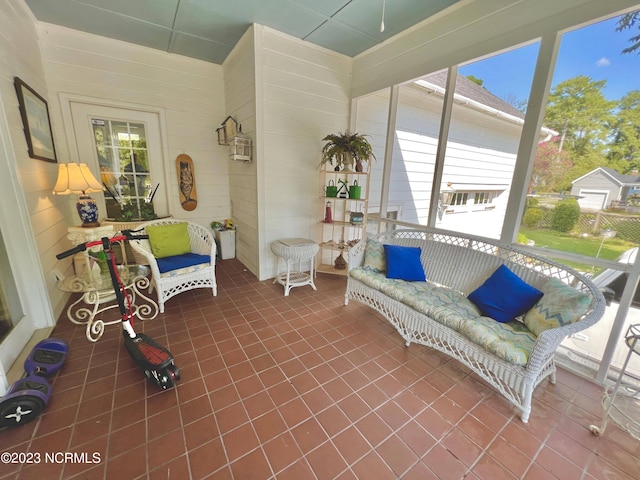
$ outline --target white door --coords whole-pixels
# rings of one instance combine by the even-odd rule
[[[169,215],[168,193],[159,115],[155,113],[71,101],[70,106],[79,162],[87,163],[94,174],[106,184],[107,189],[104,194],[93,194],[99,208],[100,219],[107,217],[105,199],[111,199],[132,208],[134,219],[144,215],[144,205],[152,196],[155,213],[159,216]]]

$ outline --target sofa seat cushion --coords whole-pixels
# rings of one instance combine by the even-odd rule
[[[354,278],[394,299],[410,306],[423,313],[428,314],[429,309],[439,305],[443,305],[462,297],[463,295],[443,287],[438,287],[427,282],[413,281],[409,281],[387,278],[384,272],[379,272],[367,267],[351,269],[350,275]]]
[[[458,330],[460,323],[470,319],[474,319],[481,315],[480,310],[461,293],[446,287],[436,285],[426,282],[407,281],[387,278],[383,272],[376,272],[368,267],[351,269],[350,275],[356,279],[394,299],[403,303],[417,311],[430,317],[452,328]]]
[[[417,294],[405,296],[402,300],[405,304],[417,311],[426,315],[440,322],[438,317],[438,312],[443,312],[447,311],[455,316],[461,316],[460,321],[464,321],[464,315],[458,314],[458,302],[463,302],[471,304],[462,293],[456,291],[445,287],[431,286],[429,290]],[[476,308],[472,318],[479,316]]]
[[[477,344],[504,360],[517,365],[524,366],[528,363],[529,357],[537,338],[521,321],[514,321],[502,323],[488,317],[479,317],[472,321],[463,323],[459,331],[467,338]]]
[[[450,303],[433,309],[430,316],[438,322],[454,330],[459,332],[463,324],[467,322],[472,322],[482,315],[481,313],[477,306],[476,306],[466,298],[462,297],[454,303]]]
[[[350,270],[349,275],[355,279],[376,290],[384,291],[382,286],[392,286],[397,280],[386,278],[386,274],[384,272],[380,272],[368,267],[358,267]]]
[[[211,261],[211,257],[207,255],[203,255],[192,253],[186,253],[184,254],[165,257],[156,259],[160,273],[170,275],[172,276],[186,273],[190,273],[188,269],[193,270],[209,266]]]
[[[423,298],[425,302],[440,302],[439,298],[433,294],[433,290],[435,287],[426,282],[418,282],[399,280],[396,279],[392,282],[383,285],[381,289],[383,293],[397,300],[412,306],[411,302],[415,299]]]

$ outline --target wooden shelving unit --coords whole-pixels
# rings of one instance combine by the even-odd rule
[[[356,243],[366,238],[366,231],[369,185],[369,172],[322,170],[323,187],[322,194],[319,202],[320,206],[318,216],[318,231],[317,242],[320,248],[316,258],[316,272],[343,275],[347,275],[347,268],[342,269],[336,268],[336,260],[341,253],[345,261],[348,259],[348,250]],[[339,192],[337,197],[326,196],[326,188],[329,184],[338,187]],[[360,187],[360,194],[358,198],[350,197],[349,193],[356,194],[350,187]],[[352,221],[352,214],[361,215],[362,221]],[[331,208],[331,222],[327,222],[327,206]]]

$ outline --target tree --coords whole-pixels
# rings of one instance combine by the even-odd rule
[[[628,173],[634,170],[640,169],[640,90],[634,90],[627,93],[621,100],[618,105],[617,113],[611,126],[612,130],[612,139],[607,158],[609,166],[617,169],[623,173]]]
[[[466,78],[471,81],[482,87],[484,83],[484,80],[478,78],[472,75],[467,75]]]
[[[558,151],[559,137],[554,137],[553,139],[539,143],[535,155],[532,177],[532,184],[530,189],[539,192],[557,192],[569,189],[573,175],[571,172],[573,165],[568,151]]]
[[[636,11],[621,16],[617,22],[616,31],[619,32],[629,29],[630,30],[634,28],[637,24],[640,30],[640,11]],[[630,38],[629,41],[632,45],[622,50],[623,54],[631,53],[640,49],[640,33],[639,35],[635,35]],[[640,55],[640,51],[638,51],[639,56]]]
[[[515,93],[510,93],[501,98],[501,99],[524,114],[526,114],[528,103],[528,99],[518,99]]]
[[[612,110],[617,102],[605,100],[602,90],[606,84],[606,80],[596,81],[587,76],[580,75],[560,83],[553,88],[549,96],[544,123],[548,127],[559,132],[560,136],[559,150],[569,149],[573,163],[578,165],[580,157],[593,153],[599,153],[604,151],[609,131],[608,127],[612,122]]]

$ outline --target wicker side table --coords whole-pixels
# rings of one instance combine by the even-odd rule
[[[309,285],[315,290],[317,289],[314,283],[314,258],[320,247],[312,240],[304,238],[286,238],[275,241],[271,244],[271,251],[279,258],[284,258],[286,265],[286,272],[280,273],[279,266],[279,259],[276,269],[277,273],[273,283],[277,282],[284,286],[284,296],[288,296],[291,288],[300,286]],[[302,266],[303,262],[309,262],[309,272],[302,271]],[[297,262],[297,270],[292,271],[292,266]]]

